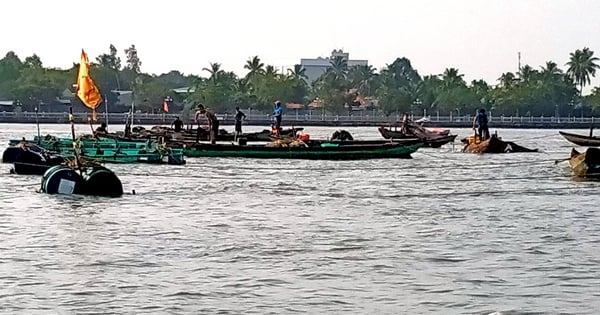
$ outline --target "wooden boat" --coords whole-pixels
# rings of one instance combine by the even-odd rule
[[[102,137],[113,138],[122,141],[144,141],[149,139],[156,140],[162,139],[170,144],[181,144],[185,143],[196,142],[197,136],[197,129],[185,129],[178,133],[175,132],[174,129],[160,126],[154,126],[149,130],[139,127],[127,138],[123,132],[109,133]],[[267,129],[257,132],[243,133],[237,138],[245,138],[247,142],[270,141],[272,136],[272,131]],[[235,134],[229,132],[224,129],[220,129],[216,139],[218,141],[226,141],[230,142],[236,139]],[[293,136],[298,132],[305,129],[300,127],[298,128],[292,128],[282,129],[281,136]],[[201,128],[200,141],[206,141],[210,140],[210,135],[209,131]]]
[[[559,131],[559,134],[563,136],[564,138],[570,142],[580,146],[600,146],[600,137],[592,136],[590,131],[590,135],[588,136],[576,134]]]
[[[318,141],[312,141],[305,142],[294,140],[288,144],[276,145],[271,144],[263,145],[208,144],[202,143],[193,145],[185,148],[186,155],[192,157],[227,157],[250,158],[268,158],[301,159],[348,160],[384,158],[411,158],[410,154],[414,153],[422,145],[421,141],[413,139],[409,142],[357,143],[353,141],[338,142]]]
[[[77,139],[78,146],[81,152],[81,157],[105,163],[147,163],[160,164],[164,163],[178,165],[185,164],[185,161],[182,148],[174,148],[158,142],[149,140],[141,141],[123,141],[101,137],[95,138],[91,136],[84,136]],[[32,140],[10,140],[9,144],[14,144],[19,142],[32,143],[36,143],[41,147],[45,149],[57,152],[67,158],[74,157],[73,142],[70,138],[60,138],[48,135],[41,138],[36,137]]]
[[[527,152],[538,152],[538,149],[529,149],[519,145],[513,142],[504,141],[495,134],[486,140],[480,140],[478,137],[472,136],[461,140],[465,145],[463,148],[463,152],[472,153],[504,153]]]
[[[419,126],[420,128],[413,127],[409,129],[405,132],[398,130],[393,130],[383,127],[379,127],[378,129],[381,135],[386,139],[394,139],[419,138],[424,142],[424,146],[435,148],[439,148],[443,145],[454,141],[457,135],[441,134],[431,131]]]
[[[574,175],[578,177],[587,178],[600,178],[600,149],[596,148],[588,148],[585,152],[581,153],[573,148],[571,154],[569,161],[570,166]]]
[[[17,145],[8,147],[4,152],[2,161],[6,163],[13,163],[14,167],[11,171],[17,174],[30,175],[41,175],[48,169],[53,166],[62,164],[67,161],[64,157],[58,154],[51,152],[33,144],[22,143]]]

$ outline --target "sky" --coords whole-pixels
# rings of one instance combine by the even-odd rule
[[[378,70],[400,57],[407,57],[421,75],[440,74],[447,68],[456,67],[467,81],[481,78],[493,85],[503,72],[518,72],[518,53],[521,53],[521,65],[528,64],[537,70],[548,61],[555,61],[564,71],[570,53],[588,46],[600,58],[600,1],[594,0],[371,0],[367,1],[345,0],[209,0],[131,1],[20,0],[0,2],[0,10],[3,14],[0,41],[0,57],[12,50],[22,59],[35,53],[40,57],[45,67],[68,68],[79,59],[81,48],[85,49],[92,60],[98,55],[109,52],[109,44],[115,44],[124,63],[124,49],[134,44],[137,48],[143,72],[157,74],[178,70],[185,74],[208,75],[203,69],[211,62],[222,63],[222,69],[244,75],[247,71],[242,67],[249,58],[257,54],[265,64],[287,69],[299,63],[301,58],[328,57],[333,49],[342,49],[350,54],[350,59],[365,59]],[[586,90],[600,85],[600,74]]]

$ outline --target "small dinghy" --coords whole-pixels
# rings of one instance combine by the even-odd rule
[[[538,149],[530,149],[516,144],[516,143],[508,141],[504,141],[495,134],[486,140],[481,140],[475,136],[471,136],[461,140],[465,144],[463,148],[463,152],[472,153],[505,153],[528,152],[538,152]]]

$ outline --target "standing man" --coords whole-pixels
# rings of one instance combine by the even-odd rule
[[[239,107],[236,107],[235,124],[235,137],[234,141],[237,140],[237,137],[242,134],[242,121],[246,119],[246,115],[242,112],[241,111]]]
[[[275,130],[276,129],[279,135],[280,133],[281,135],[281,130],[282,112],[283,110],[281,106],[281,102],[280,101],[276,101],[275,104],[274,112],[273,114],[276,120]]]
[[[181,121],[179,117],[176,117],[176,120],[173,121],[171,125],[171,127],[174,127],[174,131],[177,132],[181,132],[184,125],[183,121]]]
[[[218,134],[219,127],[219,123],[218,119],[214,113],[205,109],[203,104],[199,104],[195,115],[195,119],[198,124],[197,135],[196,142],[199,142],[200,134],[201,130],[200,125],[200,117],[203,116],[208,120],[209,129],[210,133],[210,140],[211,144],[216,144],[216,138]]]
[[[473,129],[477,128],[477,132],[481,141],[486,140],[490,138],[488,126],[488,118],[485,112],[485,109],[481,108],[480,110],[479,108],[478,114],[474,117],[473,124]]]

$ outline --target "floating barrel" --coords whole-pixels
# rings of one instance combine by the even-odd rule
[[[112,197],[120,197],[123,193],[123,188],[120,179],[110,170],[104,167],[98,166],[87,168],[83,175],[84,186],[85,190],[81,193],[88,195],[92,195]]]
[[[74,169],[70,167],[62,165],[58,165],[50,168],[45,172],[42,178],[41,191],[50,194],[79,194],[83,192],[85,183],[81,175]]]

